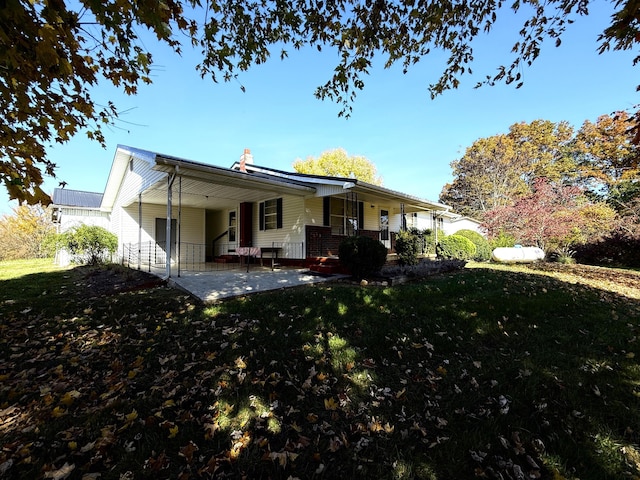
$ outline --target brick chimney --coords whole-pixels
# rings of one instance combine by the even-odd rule
[[[240,171],[247,173],[246,166],[248,164],[253,164],[253,157],[250,151],[250,149],[246,148],[245,148],[243,153],[240,158]]]

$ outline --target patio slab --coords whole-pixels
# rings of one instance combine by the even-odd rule
[[[181,273],[181,277],[170,277],[169,283],[189,292],[206,303],[212,303],[224,299],[267,291],[303,285],[319,283],[337,279],[347,275],[320,275],[307,269],[300,269],[286,268],[274,270],[267,268],[254,267],[249,272],[238,269],[222,271],[191,272]]]

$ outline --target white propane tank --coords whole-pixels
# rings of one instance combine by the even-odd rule
[[[499,247],[493,250],[492,255],[492,259],[495,261],[505,263],[530,263],[538,261],[542,261],[545,257],[544,251],[538,247],[523,247],[518,246],[514,247]]]

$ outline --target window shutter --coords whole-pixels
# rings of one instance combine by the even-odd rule
[[[276,202],[277,209],[276,210],[276,228],[281,229],[283,226],[283,200],[282,198],[278,198]]]
[[[330,197],[323,197],[323,225],[326,226],[330,226]]]
[[[261,230],[261,231],[265,229],[264,221],[264,217],[265,207],[264,202],[260,202],[259,205],[259,230]]]
[[[364,224],[364,203],[362,202],[358,202],[358,214],[357,225],[358,231],[363,230]]]

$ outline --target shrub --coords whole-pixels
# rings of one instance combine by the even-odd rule
[[[339,257],[342,264],[351,271],[352,275],[359,280],[379,272],[386,260],[387,254],[387,249],[382,243],[369,237],[363,236],[348,237],[342,241],[339,247]]]
[[[395,250],[398,256],[398,260],[401,265],[414,265],[418,263],[418,255],[421,251],[422,242],[420,237],[416,231],[402,230],[397,233],[395,244]]]
[[[619,266],[636,268],[640,268],[640,236],[635,236],[622,231],[616,231],[597,241],[575,246],[573,247],[575,259],[580,263],[596,265],[611,266]]]
[[[397,233],[394,247],[398,257],[399,265],[416,265],[420,260],[419,256],[425,254],[435,254],[434,232],[430,229],[420,230],[416,228],[410,228],[407,230],[401,231]]]
[[[428,254],[435,254],[436,235],[432,229],[425,229],[422,233],[422,237],[424,241],[423,253]],[[444,237],[445,235],[442,230],[438,230],[437,237]]]
[[[491,258],[491,254],[492,250],[490,246],[488,241],[480,234],[472,230],[464,229],[456,232],[455,235],[464,237],[470,240],[474,244],[476,248],[476,253],[472,260],[481,261],[487,261]]]
[[[490,248],[492,252],[495,248],[506,247],[512,247],[516,245],[516,240],[514,236],[504,232],[505,231],[500,231],[498,235],[494,238],[490,240]]]
[[[473,242],[467,238],[455,234],[453,235],[447,236],[441,239],[437,246],[436,250],[438,258],[448,259],[469,260],[475,257],[476,252],[476,248]]]
[[[75,263],[84,263],[92,265],[104,262],[108,254],[113,254],[117,248],[117,236],[100,226],[81,225],[62,234],[60,244],[69,251]]]
[[[575,253],[574,249],[567,246],[563,246],[565,247],[560,247],[551,252],[547,253],[546,257],[548,261],[563,264],[575,264],[576,262],[574,257]]]

